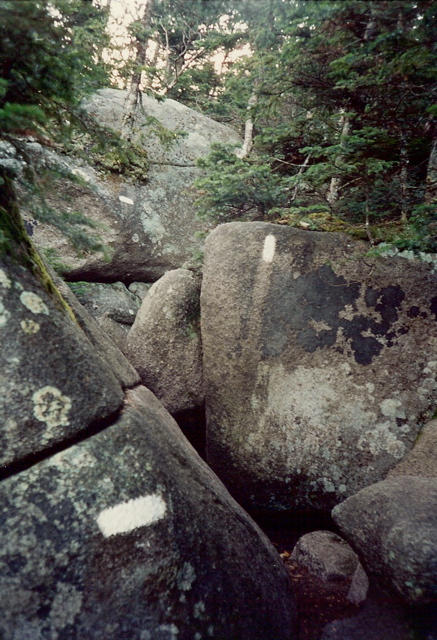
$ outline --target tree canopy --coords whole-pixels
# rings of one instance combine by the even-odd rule
[[[367,237],[373,244],[385,239],[413,249],[436,250],[437,143],[435,126],[437,75],[437,4],[432,0],[407,1],[395,0],[138,0],[139,15],[128,27],[132,53],[127,63],[112,55],[117,70],[137,93],[145,90],[175,99],[240,128],[247,140],[240,154],[219,146],[201,163],[206,175],[199,181],[201,213],[217,222],[235,219],[263,219],[315,228],[345,228]],[[53,135],[69,135],[81,118],[80,103],[84,95],[116,81],[111,73],[110,48],[111,35],[106,27],[111,2],[86,0],[0,0],[0,130],[3,134],[30,127],[48,131]]]

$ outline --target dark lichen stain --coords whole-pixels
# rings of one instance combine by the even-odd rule
[[[420,312],[420,308],[416,306],[413,306],[408,310],[407,315],[411,318],[415,318],[419,316]]]
[[[362,365],[369,365],[385,346],[390,347],[396,344],[396,338],[407,331],[405,329],[393,330],[393,325],[398,319],[398,311],[405,295],[399,285],[389,286],[381,289],[369,288],[365,291],[364,300],[367,307],[379,314],[380,319],[358,313],[357,304],[361,289],[361,282],[349,282],[342,276],[338,276],[330,265],[324,265],[316,270],[294,279],[290,273],[280,272],[273,274],[270,293],[266,301],[266,321],[263,329],[262,348],[264,357],[280,355],[288,343],[280,338],[285,334],[289,335],[290,330],[296,332],[296,342],[307,352],[312,353],[318,349],[327,348],[342,349],[336,344],[340,328],[344,337],[349,343],[356,362]],[[341,312],[347,311],[350,319],[340,316]]]

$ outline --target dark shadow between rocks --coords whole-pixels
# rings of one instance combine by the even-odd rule
[[[201,457],[206,461],[206,422],[205,407],[204,405],[191,409],[184,410],[174,414],[173,417],[187,439]]]

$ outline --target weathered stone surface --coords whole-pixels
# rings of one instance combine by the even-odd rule
[[[134,321],[142,300],[133,293],[121,282],[112,283],[80,282],[70,283],[70,287],[77,296],[79,301],[96,321],[99,326],[109,337],[122,353],[126,353],[127,335]]]
[[[60,441],[70,438],[90,425],[113,414],[122,404],[123,394],[119,381],[107,365],[94,351],[86,336],[68,314],[59,299],[47,292],[35,277],[18,265],[4,258],[0,264],[0,464],[5,466],[41,451]]]
[[[311,575],[320,579],[325,583],[332,583],[341,584],[346,587],[345,595],[346,597],[360,563],[358,557],[346,541],[336,534],[329,531],[314,531],[301,537],[294,548],[289,561],[299,568],[304,568],[309,571]],[[361,601],[365,599],[365,594]]]
[[[398,258],[371,258],[366,255],[368,247],[342,234],[309,232],[262,223],[232,223],[218,227],[207,239],[201,301],[204,378],[207,408],[207,446],[209,462],[241,504],[250,507],[273,509],[293,508],[326,510],[361,488],[382,479],[412,446],[425,415],[430,415],[436,405],[437,329],[436,277],[430,264]]]
[[[178,269],[168,273],[153,285],[144,299],[128,337],[127,357],[139,373],[142,381],[162,402],[171,414],[201,406],[204,400],[202,378],[202,364],[200,326],[200,281],[190,270]]]
[[[223,486],[192,449],[161,404],[146,388],[128,392],[126,408],[117,422],[106,430],[0,483],[0,573],[0,636],[12,640],[176,640],[216,638],[220,640],[292,640],[294,615],[288,575],[277,553],[255,524],[232,499]]]
[[[435,601],[437,597],[437,480],[433,478],[425,478],[410,476],[397,476],[367,487],[334,508],[332,514],[343,534],[360,556],[367,571],[385,586],[394,590],[409,604],[424,604]]]
[[[58,289],[73,311],[76,319],[79,325],[93,346],[100,358],[104,361],[108,368],[114,375],[123,389],[132,387],[140,383],[140,377],[136,371],[117,346],[114,340],[108,338],[108,331],[105,331],[105,325],[103,319],[101,328],[95,320],[79,302],[69,286],[50,269],[51,275]],[[123,335],[127,336],[127,332]]]
[[[69,285],[77,297],[79,301],[94,318],[98,319],[105,315],[120,323],[128,325],[132,325],[134,321],[140,305],[139,299],[131,292],[127,288],[122,282],[108,283],[86,282],[74,282]]]
[[[195,234],[206,227],[196,217],[195,201],[198,196],[191,184],[202,174],[196,166],[196,159],[208,153],[212,142],[242,143],[239,136],[231,129],[171,100],[160,103],[144,95],[143,101],[148,115],[155,117],[169,130],[183,130],[189,134],[179,139],[166,150],[150,132],[150,127],[138,125],[138,135],[144,134],[144,143],[149,154],[150,168],[146,183],[133,182],[114,174],[105,176],[82,161],[74,161],[43,149],[37,144],[29,144],[29,149],[43,167],[51,166],[60,168],[66,173],[74,173],[82,182],[76,184],[65,178],[55,182],[46,197],[47,205],[58,211],[79,211],[99,224],[97,232],[108,249],[111,260],[101,253],[78,255],[71,243],[60,231],[47,224],[35,224],[28,211],[27,221],[33,226],[33,237],[38,247],[58,252],[65,273],[72,280],[110,281],[155,281],[168,270],[178,268],[191,261],[194,253],[201,249],[204,241]],[[113,89],[105,89],[98,93],[87,106],[100,123],[121,131],[127,92]]]
[[[195,166],[196,160],[208,154],[212,143],[219,142],[236,146],[241,146],[241,139],[238,134],[227,126],[217,122],[173,100],[158,101],[150,96],[142,95],[142,107],[138,111],[132,138],[138,142],[145,148],[152,163],[160,165],[189,166]],[[123,131],[123,120],[126,114],[126,103],[128,96],[128,92],[115,89],[103,89],[94,94],[85,105],[86,109],[95,117],[97,121],[118,131]],[[159,137],[155,132],[157,126],[147,118],[154,118],[170,131],[184,133],[173,144],[166,146],[159,141]]]
[[[432,420],[423,427],[412,449],[399,464],[389,471],[388,477],[403,475],[410,475],[428,477],[437,477],[437,420]]]

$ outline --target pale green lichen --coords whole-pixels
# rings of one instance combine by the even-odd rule
[[[0,269],[0,285],[8,289],[11,288],[12,284],[11,280],[9,278],[4,270]]]
[[[62,395],[61,390],[49,385],[40,389],[33,394],[32,398],[34,405],[34,415],[39,421],[44,422],[50,427],[65,426],[69,424],[68,413],[72,406],[71,399],[67,396]]]
[[[40,329],[40,325],[32,320],[23,320],[19,323],[23,331],[27,334],[33,334],[37,333]]]
[[[41,314],[49,315],[49,309],[40,297],[34,293],[29,291],[23,291],[20,296],[20,300],[22,304],[34,314]]]
[[[0,301],[0,327],[5,326],[11,314],[10,313],[4,306]]]

